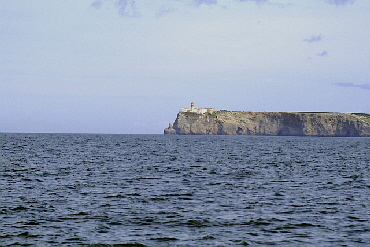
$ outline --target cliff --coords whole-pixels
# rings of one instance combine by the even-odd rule
[[[164,130],[164,134],[195,135],[260,135],[283,136],[328,136],[349,137],[370,136],[370,114],[356,113],[314,113],[292,112],[240,112],[216,111],[212,113],[200,114],[189,112],[179,112],[174,123]]]

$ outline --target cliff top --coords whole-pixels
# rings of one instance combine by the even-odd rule
[[[243,111],[232,111],[222,110],[220,111],[215,111],[211,114],[218,115],[238,114],[282,114],[286,113],[291,114],[310,115],[314,114],[325,115],[340,115],[344,116],[353,115],[366,121],[370,121],[370,114],[364,113],[351,113],[331,112],[263,112]],[[211,113],[207,113],[205,114],[209,114]]]
[[[354,115],[358,118],[370,124],[370,114],[364,113],[352,113],[352,115]]]

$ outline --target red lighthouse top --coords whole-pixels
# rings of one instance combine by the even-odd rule
[[[191,102],[191,106],[194,106],[194,102]]]

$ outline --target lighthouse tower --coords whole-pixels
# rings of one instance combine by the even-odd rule
[[[190,112],[194,112],[194,102],[191,102],[191,105]]]

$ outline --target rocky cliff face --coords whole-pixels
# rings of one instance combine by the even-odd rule
[[[211,114],[199,114],[188,112],[179,112],[173,125],[165,129],[165,134],[194,135],[262,135],[285,136],[344,136],[342,137],[370,136],[370,114],[332,113],[301,113],[279,112],[230,112],[218,111]]]

